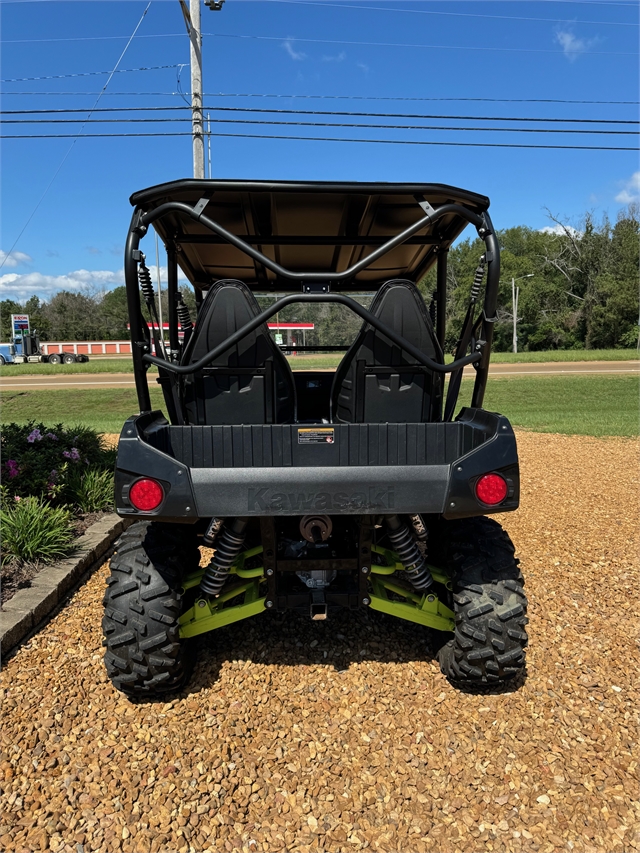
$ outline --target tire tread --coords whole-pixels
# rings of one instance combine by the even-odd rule
[[[528,638],[525,630],[527,602],[523,587],[524,583],[513,544],[508,535],[497,522],[486,516],[444,523],[440,544],[440,556],[453,576],[456,630],[452,639],[440,649],[439,660],[442,672],[455,684],[461,686],[493,686],[510,681],[524,671]]]
[[[180,689],[190,674],[192,661],[191,648],[179,636],[179,617],[182,606],[180,580],[184,573],[196,570],[200,556],[194,531],[184,526],[145,522],[135,523],[124,533],[117,544],[117,551],[111,561],[111,572],[103,600],[104,612],[102,623],[105,651],[104,661],[109,677],[116,688],[132,698],[150,698]]]

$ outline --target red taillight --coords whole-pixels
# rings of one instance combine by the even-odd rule
[[[129,499],[132,505],[137,509],[141,511],[151,511],[157,508],[162,502],[164,498],[164,492],[161,485],[154,480],[145,478],[137,481],[131,486],[129,493]]]
[[[492,473],[482,476],[476,483],[475,490],[477,498],[483,503],[489,505],[496,505],[500,503],[506,498],[508,491],[508,487],[504,478],[497,474]]]

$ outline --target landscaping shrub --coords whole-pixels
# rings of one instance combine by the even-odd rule
[[[111,508],[113,504],[114,492],[114,478],[112,472],[93,468],[87,470],[79,479],[70,482],[70,492],[74,505],[78,507],[80,511],[85,513],[98,511]]]
[[[6,488],[8,496],[22,498],[35,497],[43,499],[52,506],[61,506],[82,501],[78,505],[82,512],[98,510],[110,504],[113,498],[105,499],[108,484],[115,461],[115,450],[103,448],[98,432],[85,427],[65,428],[60,424],[50,427],[32,421],[25,425],[8,424],[3,427],[2,444],[2,481]]]
[[[2,527],[3,550],[2,557],[3,564],[17,560],[28,562],[38,561],[50,562],[65,556],[70,552],[74,536],[72,513],[67,508],[53,507],[46,501],[36,497],[7,497],[3,488],[4,498],[0,513],[0,523]]]

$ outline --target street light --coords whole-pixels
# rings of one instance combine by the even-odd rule
[[[531,273],[517,278],[512,277],[512,299],[513,321],[513,352],[517,354],[517,315],[519,295],[519,288],[515,288],[515,282],[527,278],[534,277],[535,274]]]

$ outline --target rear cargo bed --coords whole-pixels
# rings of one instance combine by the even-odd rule
[[[514,433],[506,418],[480,409],[463,409],[458,420],[450,423],[408,424],[304,424],[228,426],[170,426],[158,412],[130,419],[124,427],[119,446],[116,480],[117,509],[122,516],[146,515],[174,521],[216,516],[291,515],[314,511],[347,513],[441,513],[450,518],[487,513],[473,493],[474,479],[490,470],[502,472],[510,486],[508,498],[492,512],[512,510],[518,506],[519,485],[517,454]],[[167,494],[163,504],[152,513],[138,513],[127,500],[130,484],[153,469]]]

